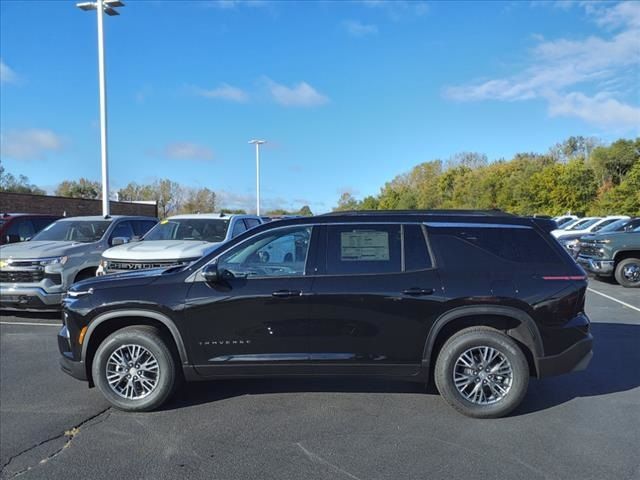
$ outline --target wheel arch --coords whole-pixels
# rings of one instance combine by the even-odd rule
[[[640,258],[640,249],[634,248],[632,249],[625,249],[619,250],[615,253],[614,257],[614,261],[616,265],[621,261],[627,258]]]
[[[124,309],[104,313],[91,320],[84,338],[82,349],[82,358],[84,362],[88,380],[93,387],[92,370],[92,361],[99,344],[109,335],[115,331],[127,326],[140,325],[156,326],[170,342],[169,346],[180,361],[182,365],[188,364],[188,357],[182,337],[177,327],[171,318],[159,312],[140,309]]]
[[[539,332],[534,320],[525,312],[514,307],[495,305],[468,305],[455,308],[443,314],[435,320],[426,340],[423,352],[422,365],[431,379],[437,356],[447,339],[460,330],[473,326],[488,326],[504,332],[522,346],[532,375],[537,375],[538,370],[537,359],[545,355]]]

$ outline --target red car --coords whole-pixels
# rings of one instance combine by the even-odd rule
[[[34,214],[17,213],[4,213],[0,215],[0,245],[25,241],[30,239],[37,233],[53,222],[62,217],[58,215]]]

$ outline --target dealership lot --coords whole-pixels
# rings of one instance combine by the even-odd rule
[[[122,413],[108,407],[100,394],[59,371],[56,335],[59,323],[57,316],[11,315],[4,313],[0,327],[0,444],[1,478],[145,478],[298,479],[497,478],[549,479],[558,478],[639,478],[640,408],[640,297],[638,290],[625,289],[610,283],[591,281],[587,304],[596,342],[593,362],[587,371],[540,381],[532,380],[525,401],[512,417],[496,420],[476,420],[458,415],[436,394],[416,384],[365,379],[237,380],[188,385],[163,411],[141,414]]]

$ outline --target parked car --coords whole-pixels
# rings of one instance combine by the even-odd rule
[[[569,252],[574,258],[578,257],[580,250],[580,244],[583,239],[587,239],[597,234],[610,233],[616,232],[631,231],[640,225],[640,218],[624,218],[612,222],[596,231],[586,235],[581,234],[564,236],[559,241]]]
[[[562,230],[554,230],[552,233],[556,238],[561,239],[576,236],[578,237],[584,235],[597,232],[609,224],[621,219],[628,219],[631,217],[625,216],[608,216],[603,218],[597,217],[593,217],[587,222],[583,224],[578,223],[572,227]]]
[[[426,383],[432,375],[444,399],[465,415],[486,418],[504,416],[518,406],[525,394],[530,376],[543,377],[584,369],[590,361],[592,348],[589,319],[585,313],[586,274],[548,232],[556,226],[552,220],[526,218],[502,214],[415,212],[340,213],[271,222],[246,232],[190,265],[98,277],[73,285],[64,300],[64,324],[58,336],[62,370],[97,387],[114,407],[131,411],[148,411],[163,405],[183,378],[189,381],[250,376],[305,375],[363,375],[386,376]],[[284,255],[268,254],[275,243]]]
[[[570,221],[571,222],[578,220],[578,217],[574,215],[561,215],[563,216],[558,216],[553,218],[556,222],[558,229],[561,229],[563,225],[568,225]]]
[[[0,215],[0,245],[21,242],[29,240],[37,233],[50,224],[61,217],[60,215],[30,214],[26,213],[4,213]]]
[[[60,310],[62,296],[73,283],[94,276],[100,260],[101,253],[110,246],[128,241],[136,235],[144,235],[158,220],[152,217],[120,216],[105,217],[97,216],[82,216],[61,219],[51,224],[35,235],[30,242],[0,246],[0,309],[35,310]]]
[[[161,221],[145,235],[141,241],[129,243],[111,248],[103,252],[97,275],[144,269],[166,267],[191,263],[212,251],[221,244],[262,223],[261,218],[253,215],[233,215],[214,213],[210,214],[189,214],[173,216]]]
[[[580,242],[580,251],[577,261],[588,271],[599,277],[614,277],[619,284],[625,287],[640,287],[640,226],[636,226],[633,230],[627,230],[620,232],[607,232],[585,238]]]

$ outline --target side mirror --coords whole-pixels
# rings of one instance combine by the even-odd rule
[[[217,263],[214,262],[207,265],[201,270],[203,276],[208,283],[216,283],[220,281],[221,277],[218,267]]]
[[[130,240],[129,238],[125,237],[113,237],[111,241],[111,246],[115,246],[125,244],[129,242]]]

